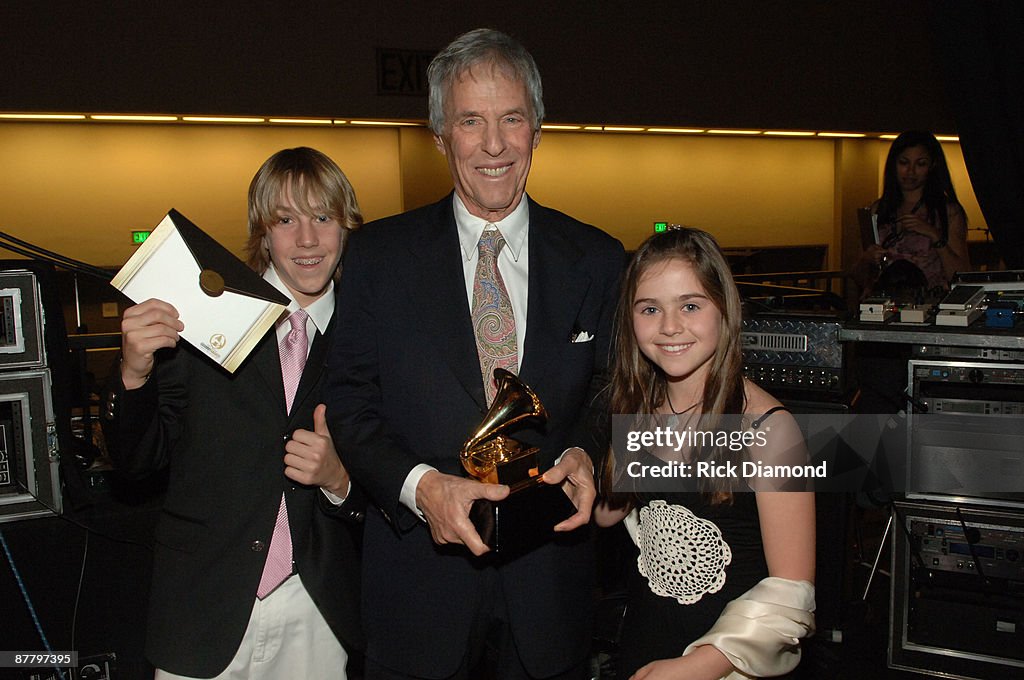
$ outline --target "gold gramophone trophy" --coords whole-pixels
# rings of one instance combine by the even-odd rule
[[[537,395],[513,373],[498,367],[494,372],[497,389],[494,399],[477,430],[465,443],[461,452],[461,463],[470,475],[482,482],[509,485],[512,492],[504,500],[496,502],[485,499],[475,500],[469,515],[482,539],[492,550],[499,552],[523,552],[544,542],[552,536],[554,526],[576,512],[576,508],[560,486],[543,484],[536,456],[538,448],[528,446],[502,433],[515,424],[532,417],[542,423],[547,420],[547,412]]]

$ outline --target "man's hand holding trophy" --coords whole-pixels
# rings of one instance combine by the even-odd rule
[[[485,544],[495,552],[514,553],[526,552],[554,536],[554,527],[577,513],[577,509],[560,484],[548,484],[540,473],[536,447],[531,447],[505,434],[512,426],[530,418],[544,424],[548,414],[535,392],[514,374],[499,367],[494,372],[497,390],[491,405],[477,429],[465,443],[461,452],[462,465],[470,475],[483,483],[507,485],[510,491],[507,497],[496,501],[486,497],[475,500],[470,511],[470,519]]]

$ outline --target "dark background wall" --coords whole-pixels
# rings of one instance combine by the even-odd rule
[[[955,126],[934,60],[928,30],[928,0],[750,1],[613,2],[524,0],[518,3],[420,2],[276,2],[229,0],[221,2],[99,2],[7,0],[0,10],[0,111],[158,112],[408,118],[423,119],[426,104],[420,96],[378,95],[376,48],[433,52],[463,30],[485,25],[517,36],[534,54],[544,77],[550,121],[808,129],[897,131],[912,127],[952,134]]]

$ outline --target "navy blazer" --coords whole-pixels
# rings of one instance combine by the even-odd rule
[[[364,616],[369,656],[382,665],[413,675],[442,677],[456,671],[462,660],[487,570],[496,569],[509,607],[513,633],[526,669],[539,676],[551,675],[579,662],[589,650],[592,573],[591,547],[586,527],[513,560],[474,557],[462,546],[435,546],[425,523],[398,501],[402,486],[413,466],[425,462],[448,474],[463,475],[457,453],[483,417],[485,401],[453,208],[452,194],[439,203],[369,224],[351,237],[338,296],[339,328],[335,335],[325,392],[329,424],[345,464],[380,510],[367,512],[364,542]],[[600,230],[529,201],[529,310],[520,375],[537,393],[550,414],[543,431],[516,431],[516,437],[540,446],[541,469],[547,469],[568,446],[581,445],[593,456],[600,454],[588,428],[588,408],[603,381],[608,359],[615,298],[625,255],[620,243]],[[583,331],[594,337],[588,342],[571,342]]]

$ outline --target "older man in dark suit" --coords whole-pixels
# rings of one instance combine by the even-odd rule
[[[517,42],[496,31],[476,30],[459,37],[436,57],[429,68],[431,126],[454,180],[455,191],[439,203],[370,224],[353,237],[339,291],[338,316],[345,321],[335,336],[326,391],[329,422],[346,464],[380,509],[368,513],[364,544],[364,620],[368,641],[367,678],[476,678],[485,648],[496,678],[582,677],[590,636],[592,557],[587,527],[595,492],[591,454],[600,454],[587,429],[587,414],[607,363],[615,290],[624,258],[621,244],[604,233],[527,198],[525,188],[543,114],[540,77],[531,56]],[[490,554],[467,515],[474,499],[501,500],[510,488],[465,477],[458,454],[493,398],[492,370],[507,367],[536,391],[550,415],[537,440],[545,482],[562,486],[578,510],[555,527],[559,537],[521,555]]]
[[[329,338],[335,327],[334,280],[348,233],[362,222],[352,186],[334,162],[314,149],[283,149],[266,161],[254,178],[249,191],[249,264],[291,300],[287,310],[233,375],[226,372],[189,345],[178,342],[183,325],[174,306],[152,299],[124,311],[121,368],[105,412],[108,441],[120,471],[138,477],[169,466],[169,486],[157,528],[146,653],[157,668],[157,678],[344,678],[348,650],[360,647],[357,545],[347,518],[359,520],[361,511],[327,429],[320,394]]]

